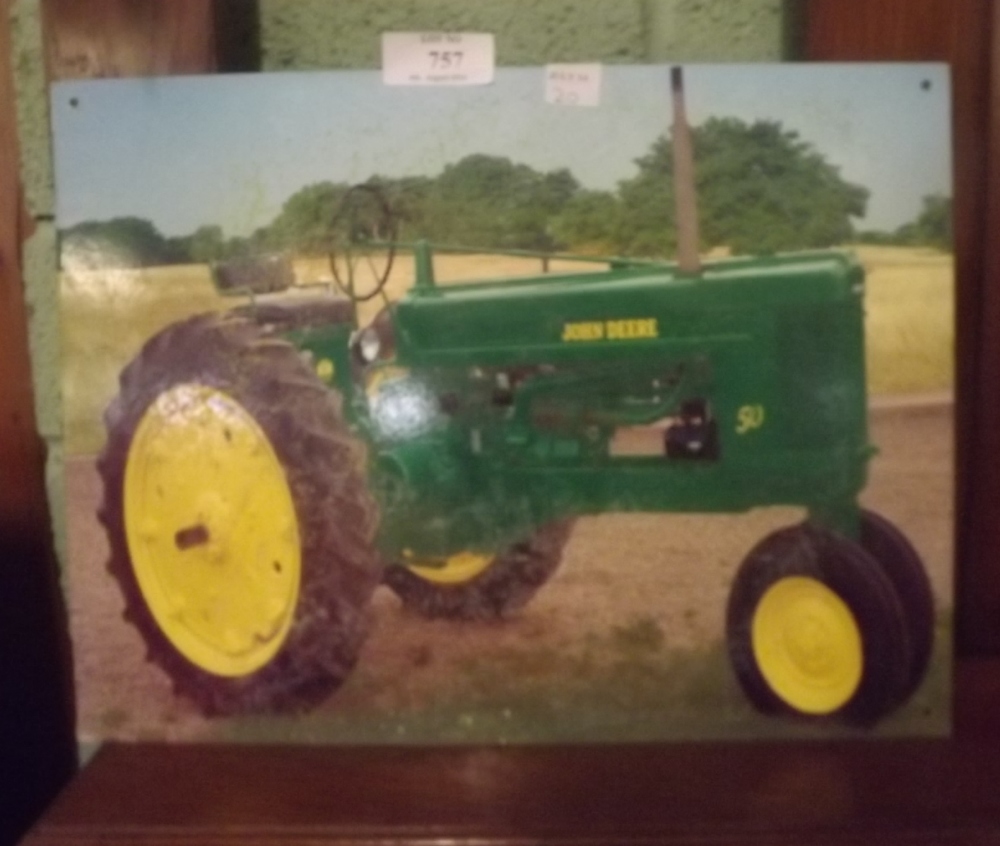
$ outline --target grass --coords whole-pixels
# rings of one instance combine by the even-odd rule
[[[288,718],[258,717],[229,720],[216,725],[221,732],[212,739],[279,742],[424,743],[480,742],[506,744],[548,742],[646,740],[659,737],[710,736],[709,723],[718,726],[720,708],[744,710],[720,648],[685,654],[659,649],[622,649],[613,639],[590,637],[579,652],[538,644],[525,648],[492,649],[488,660],[471,659],[449,676],[446,686],[420,702],[401,698],[394,680],[370,676],[362,661],[336,697],[336,706],[304,717]]]
[[[870,732],[837,725],[774,719],[755,713],[736,684],[723,643],[689,650],[669,649],[645,619],[632,620],[604,637],[591,632],[576,649],[539,644],[491,650],[489,657],[470,659],[431,695],[415,699],[400,695],[397,680],[380,677],[362,661],[327,709],[296,718],[251,717],[212,723],[209,738],[243,742],[402,743],[471,743],[508,744],[586,742],[623,743],[717,739],[823,739],[856,737],[939,736],[947,731],[950,712],[950,622],[944,615],[937,625],[935,652],[927,678],[910,702]]]
[[[117,390],[117,374],[140,349],[144,340],[170,323],[194,313],[229,308],[235,301],[216,295],[206,265],[163,268],[80,272],[64,278],[62,293],[62,326],[63,386],[66,447],[70,455],[99,451],[104,439],[102,412]],[[954,362],[953,258],[935,251],[907,248],[859,247],[856,251],[867,269],[866,330],[869,390],[875,394],[941,391],[951,387]],[[538,260],[476,255],[442,257],[435,263],[440,281],[463,279],[539,273]],[[389,284],[391,296],[400,296],[409,282],[409,263],[398,259]],[[330,272],[314,262],[300,262],[298,275],[319,278]]]

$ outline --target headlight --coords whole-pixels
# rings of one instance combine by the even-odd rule
[[[358,336],[356,348],[359,356],[364,364],[369,364],[377,359],[381,350],[381,341],[378,332],[372,327],[366,327]]]
[[[434,393],[424,382],[411,376],[405,371],[392,372],[383,368],[380,372],[388,375],[383,379],[378,379],[380,371],[376,371],[375,382],[368,390],[370,415],[381,437],[393,440],[405,440],[417,437],[432,429],[437,419],[438,404]]]

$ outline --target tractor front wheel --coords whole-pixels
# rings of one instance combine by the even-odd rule
[[[727,643],[736,678],[753,705],[761,712],[837,721],[860,726],[872,725],[897,706],[910,677],[910,642],[906,616],[892,584],[878,563],[861,545],[830,531],[808,523],[775,532],[755,547],[743,562],[732,587],[727,614]]]
[[[366,608],[382,574],[373,545],[377,511],[364,485],[364,450],[353,440],[340,414],[339,398],[316,377],[292,345],[266,336],[250,321],[234,316],[203,315],[178,323],[154,336],[121,375],[120,393],[105,412],[108,440],[98,464],[105,490],[100,517],[107,530],[111,552],[109,568],[124,593],[125,614],[146,640],[148,657],[170,676],[177,692],[193,700],[207,715],[300,711],[316,704],[339,686],[354,665],[366,630]]]
[[[932,588],[921,558],[904,534],[886,518],[870,510],[861,510],[860,542],[862,547],[876,560],[891,583],[900,602],[909,637],[908,678],[898,694],[900,704],[908,699],[924,680],[933,650],[935,609]]]
[[[402,601],[404,607],[425,617],[464,620],[489,620],[507,617],[521,609],[553,575],[561,561],[563,549],[571,531],[571,521],[560,521],[546,525],[526,540],[516,543],[499,553],[492,555],[461,551],[443,561],[425,565],[412,560],[385,569],[385,582]]]

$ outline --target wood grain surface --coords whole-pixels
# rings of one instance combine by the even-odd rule
[[[1000,844],[1000,660],[966,660],[959,665],[956,718],[961,730],[955,740],[866,741],[644,745],[608,747],[325,748],[268,746],[106,745],[27,841],[30,846],[88,843],[310,844],[441,843],[482,844],[796,844]]]
[[[83,3],[76,0],[42,0],[47,65],[51,79],[95,78],[207,73],[216,69],[214,4],[208,0],[94,0]]]

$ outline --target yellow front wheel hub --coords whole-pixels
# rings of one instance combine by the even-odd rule
[[[751,632],[753,652],[760,671],[772,690],[785,702],[802,713],[820,715],[832,713],[846,704],[854,694],[861,681],[864,663],[861,633],[854,615],[838,594],[816,579],[796,576],[780,579],[765,592],[754,613]]]
[[[161,394],[142,416],[128,451],[124,488],[126,534],[136,580],[158,628],[187,659],[205,671],[227,678],[248,675],[266,665],[280,649],[292,625],[301,579],[300,537],[294,504],[284,469],[264,431],[248,410],[226,393],[200,384],[179,384]]]
[[[422,563],[409,555],[405,556],[408,568],[415,574],[426,580],[437,584],[448,585],[456,585],[470,581],[486,570],[494,560],[494,556],[467,551],[463,551],[447,557],[443,561]]]

